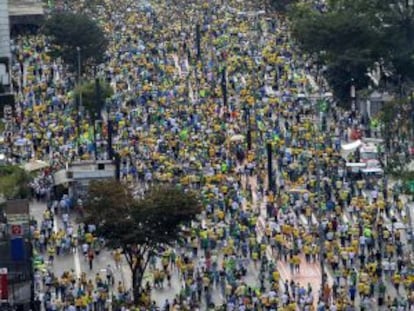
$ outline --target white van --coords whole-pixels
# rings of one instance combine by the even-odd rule
[[[363,144],[360,148],[360,160],[362,163],[366,163],[367,167],[373,168],[377,168],[381,166],[379,161],[379,157],[378,150],[377,146],[373,144]]]

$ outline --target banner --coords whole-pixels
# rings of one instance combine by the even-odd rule
[[[7,301],[8,299],[8,278],[7,280],[8,273],[7,268],[0,268],[0,302]]]
[[[23,261],[25,258],[24,239],[22,238],[12,238],[11,241],[10,246],[11,244],[11,260],[14,261]]]

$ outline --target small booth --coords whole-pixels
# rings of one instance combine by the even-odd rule
[[[95,180],[99,180],[111,178],[116,178],[116,166],[113,161],[105,160],[99,161],[79,161],[67,164],[65,168],[58,171],[54,174],[54,182],[55,192],[59,197],[63,194],[68,194],[70,197],[75,198],[82,197],[86,192],[90,181]]]

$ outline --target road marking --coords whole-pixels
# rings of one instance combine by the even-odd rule
[[[285,268],[285,264],[284,262],[279,260],[277,265],[277,269],[278,269],[280,273],[281,279],[288,280],[290,279],[290,272]]]
[[[81,270],[80,257],[80,253],[78,249],[76,249],[74,255],[73,253],[74,259],[74,265],[75,273],[78,279],[81,275]]]
[[[58,218],[55,214],[55,218],[53,222],[53,230],[55,233],[58,232],[58,226],[57,224]]]
[[[121,277],[123,285],[126,290],[130,290],[132,287],[130,275],[130,269],[127,263],[121,263]]]
[[[303,225],[306,227],[308,227],[308,222],[305,216],[306,215],[300,214],[299,216],[299,220],[302,224]]]

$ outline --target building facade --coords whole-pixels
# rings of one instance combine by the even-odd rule
[[[0,0],[0,58],[5,57],[10,58],[11,54],[10,45],[10,34],[9,17],[8,0]]]
[[[10,28],[9,19],[8,0],[0,0],[0,83],[1,87],[0,89],[0,93],[9,91],[10,84],[10,77],[9,72],[11,58],[10,39]]]

